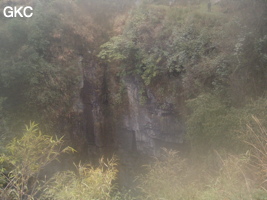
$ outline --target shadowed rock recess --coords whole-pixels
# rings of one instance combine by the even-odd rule
[[[80,58],[79,64],[83,78],[80,87],[80,95],[77,96],[73,108],[73,117],[71,120],[72,128],[71,139],[74,145],[79,151],[84,159],[88,158],[91,162],[96,163],[101,155],[110,156],[115,153],[118,157],[119,161],[119,184],[124,187],[131,187],[133,181],[141,169],[140,168],[150,156],[155,156],[159,155],[161,149],[165,147],[183,151],[185,145],[184,136],[185,132],[184,121],[181,115],[183,106],[182,99],[177,105],[177,98],[173,98],[171,95],[161,98],[159,102],[153,93],[149,88],[145,88],[141,80],[133,76],[128,76],[123,79],[123,84],[125,88],[123,93],[124,103],[114,106],[111,96],[115,94],[117,85],[114,80],[118,78],[110,73],[107,65],[98,63],[97,59],[90,56],[84,56]],[[145,102],[141,101],[145,96]]]
[[[144,88],[143,84],[138,78],[131,76],[126,77],[122,80],[125,87],[124,97],[126,102],[114,109],[112,99],[109,97],[118,91],[113,91],[114,86],[110,87],[111,79],[117,79],[112,74],[108,72],[108,67],[104,64],[99,64],[95,58],[85,56],[80,58],[80,64],[82,68],[81,72],[83,76],[82,82],[80,88],[80,96],[76,98],[73,109],[75,113],[74,116],[72,136],[79,147],[84,146],[83,152],[86,151],[91,157],[96,158],[101,154],[111,152],[114,150],[118,152],[129,152],[152,156],[158,155],[160,149],[164,147],[171,147],[177,149],[183,146],[185,130],[182,117],[178,114],[182,112],[174,101],[171,96],[165,96],[159,103],[155,96],[149,88]],[[145,103],[140,100],[145,96]]]

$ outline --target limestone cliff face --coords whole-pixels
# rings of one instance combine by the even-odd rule
[[[107,120],[106,109],[107,111],[106,87],[105,66],[99,65],[97,61],[90,55],[86,55],[81,57],[80,64],[82,68],[81,74],[82,72],[83,79],[80,90],[80,96],[76,97],[73,108],[74,112],[73,124],[72,131],[71,135],[76,136],[74,144],[82,152],[82,154],[94,159],[98,159],[98,154],[113,144],[112,132],[106,129],[110,124]]]
[[[73,116],[70,122],[72,127],[71,138],[74,147],[80,152],[83,159],[88,158],[92,163],[96,163],[101,155],[109,156],[115,153],[119,159],[119,185],[126,187],[131,187],[140,167],[147,161],[147,156],[157,156],[163,147],[180,150],[183,145],[185,131],[184,126],[184,122],[182,117],[183,103],[181,96],[169,91],[159,93],[157,89],[166,90],[171,86],[180,84],[177,78],[168,81],[158,80],[160,87],[156,85],[148,87],[144,85],[141,79],[136,76],[130,76],[122,78],[115,75],[112,71],[112,67],[101,64],[92,56],[83,56],[79,63],[83,77],[80,87],[80,95],[76,97],[73,109]],[[117,105],[112,96],[118,93],[119,84],[124,84],[123,101]],[[171,83],[171,85],[166,85],[165,83]]]
[[[84,56],[80,61],[83,77],[80,89],[80,95],[76,100],[74,106],[74,114],[72,135],[76,143],[76,147],[91,157],[98,157],[97,154],[119,150],[121,152],[134,152],[146,155],[157,155],[162,147],[177,149],[182,146],[185,132],[183,119],[181,115],[182,109],[182,100],[170,92],[162,93],[160,99],[157,90],[156,85],[148,87],[143,84],[140,78],[133,76],[121,78],[120,83],[124,83],[125,89],[124,96],[125,102],[114,107],[114,103],[110,97],[119,91],[115,90],[117,82],[111,83],[110,79],[119,79],[114,74],[109,72],[106,66],[104,66],[91,56]],[[162,82],[163,87],[170,87]],[[180,83],[176,81],[176,85]]]
[[[158,102],[155,96],[149,88],[145,88],[139,80],[133,77],[124,79],[126,87],[128,103],[128,112],[121,117],[122,122],[122,126],[120,129],[118,138],[120,146],[127,149],[131,149],[140,153],[150,155],[157,155],[162,147],[172,148],[176,148],[183,143],[184,129],[183,121],[179,119],[179,115],[171,98],[166,96],[162,102]],[[127,146],[124,144],[125,140],[120,138],[127,138]],[[147,99],[145,103],[140,100],[143,98]]]
[[[135,77],[129,77],[122,79],[126,89],[125,96],[127,104],[120,105],[115,109],[110,108],[113,102],[108,99],[108,93],[117,93],[113,89],[109,87],[107,78],[114,78],[111,74],[107,74],[106,67],[101,66],[95,60],[83,58],[82,62],[83,70],[83,83],[81,89],[81,95],[75,105],[76,109],[76,113],[80,120],[79,127],[74,129],[76,132],[78,128],[82,133],[79,134],[85,139],[87,145],[99,149],[104,149],[111,146],[115,149],[120,149],[150,155],[157,155],[160,149],[164,147],[176,148],[183,143],[184,129],[183,121],[179,113],[180,105],[176,105],[176,99],[171,96],[164,96],[159,102],[155,94],[148,87],[144,87],[141,80]],[[142,102],[142,98],[146,98],[145,102]]]
[[[176,78],[172,80],[156,80],[158,85],[145,86],[141,78],[136,75],[132,75],[127,77],[118,75],[121,72],[114,66],[108,66],[97,57],[100,45],[110,37],[116,22],[115,16],[117,15],[125,21],[128,16],[127,9],[124,11],[112,11],[104,17],[105,21],[99,21],[99,16],[87,11],[94,7],[90,5],[74,3],[65,5],[67,10],[62,9],[62,16],[66,16],[63,20],[64,30],[56,30],[51,40],[51,51],[55,58],[53,62],[61,64],[62,66],[77,65],[81,82],[77,85],[78,91],[72,94],[76,97],[70,97],[70,104],[73,104],[72,110],[67,112],[66,117],[63,121],[64,134],[70,132],[70,138],[73,147],[86,156],[90,157],[104,151],[109,152],[113,152],[118,150],[136,152],[148,155],[156,155],[161,147],[177,148],[183,141],[184,130],[181,112],[182,108],[181,97],[175,94],[176,89],[171,89],[174,85],[179,85]],[[126,89],[122,94],[123,101],[119,103],[112,97],[119,92],[120,84]],[[75,13],[83,13],[83,15],[69,15],[68,10],[79,10]],[[118,26],[122,30],[125,22]],[[161,88],[164,92],[158,92]],[[108,7],[104,8],[108,11]],[[164,74],[164,77],[169,75]],[[124,16],[121,17],[122,12]]]

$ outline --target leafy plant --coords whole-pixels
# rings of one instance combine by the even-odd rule
[[[188,174],[189,170],[186,160],[180,157],[177,152],[170,150],[164,149],[160,158],[156,158],[154,162],[150,165],[146,166],[149,173],[143,175],[139,177],[140,184],[139,187],[141,191],[144,195],[141,199],[164,199],[168,200],[187,199],[194,199],[195,194],[193,193],[197,191],[192,189],[194,182],[190,182],[188,178]]]
[[[55,175],[52,179],[51,184],[46,188],[43,196],[42,197],[43,199],[68,200],[81,200],[96,199],[108,200],[112,199],[111,193],[114,189],[114,185],[113,182],[116,178],[117,171],[116,166],[116,160],[114,157],[106,162],[101,158],[99,162],[99,166],[96,168],[89,164],[87,165],[80,165],[76,166],[77,173],[71,171],[61,172]]]
[[[253,187],[253,183],[248,177],[246,173],[246,167],[249,161],[249,155],[242,155],[238,156],[228,155],[226,159],[219,158],[221,161],[221,165],[219,173],[217,177],[213,178],[213,180],[207,185],[205,190],[199,191],[197,199],[202,200],[213,200],[211,199],[218,200],[224,199],[247,200],[252,200]]]
[[[50,163],[58,158],[61,153],[75,152],[75,150],[70,147],[63,148],[63,138],[57,138],[53,139],[53,137],[47,135],[43,135],[39,129],[37,124],[31,122],[29,126],[26,126],[26,129],[23,135],[20,139],[14,138],[12,142],[6,146],[7,153],[1,155],[0,159],[1,163],[4,163],[6,167],[1,169],[1,177],[5,179],[6,183],[3,189],[1,189],[1,198],[6,199],[18,199],[20,200],[25,199],[29,200],[34,198],[44,187],[46,183],[43,184],[39,178],[41,170]]]
[[[248,140],[246,141],[252,148],[251,152],[252,156],[252,165],[255,171],[258,180],[258,184],[262,186],[265,189],[267,189],[267,182],[266,184],[267,176],[267,131],[265,127],[261,121],[256,116],[252,116],[253,120],[253,121],[247,124],[247,130]]]
[[[247,140],[247,134],[245,134],[245,130],[246,124],[251,122],[251,115],[256,115],[262,119],[266,119],[267,107],[266,108],[267,102],[265,98],[260,98],[256,100],[252,101],[248,101],[247,104],[240,108],[236,108],[229,106],[224,102],[217,96],[212,94],[202,94],[196,98],[187,101],[187,105],[191,111],[191,113],[188,117],[187,123],[188,131],[188,137],[192,145],[192,149],[198,153],[202,152],[205,154],[208,152],[213,152],[214,149],[219,150],[230,150],[235,153],[240,152],[245,153],[248,149],[247,145],[245,145],[243,141]]]

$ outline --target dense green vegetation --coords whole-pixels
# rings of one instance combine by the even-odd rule
[[[210,13],[207,9],[207,1],[178,1],[170,6],[168,1],[143,1],[136,7],[132,1],[90,1],[80,0],[67,2],[59,0],[51,1],[31,1],[38,14],[29,19],[0,19],[0,199],[17,199],[63,199],[90,199],[109,200],[114,199],[217,200],[267,200],[266,170],[267,156],[267,101],[266,97],[267,75],[267,4],[265,0],[244,0],[236,1],[222,0],[212,6]],[[110,85],[117,91],[109,91],[109,100],[119,114],[125,103],[124,80],[132,76],[142,84],[140,104],[146,105],[146,90],[154,91],[158,100],[162,100],[168,94],[177,101],[183,101],[185,106],[183,116],[186,120],[186,142],[190,147],[187,153],[164,149],[161,155],[145,167],[145,172],[136,177],[136,187],[126,192],[117,187],[118,160],[102,158],[98,164],[74,164],[73,170],[46,173],[46,169],[57,160],[65,159],[61,154],[75,152],[70,143],[64,144],[62,135],[69,141],[71,125],[68,123],[74,112],[74,102],[80,94],[81,84],[84,75],[82,67],[77,64],[84,52],[90,52],[90,57],[100,63],[108,64],[110,75],[116,77],[118,85]],[[28,124],[31,119],[41,124],[40,128],[49,135],[41,134],[37,125],[33,123],[21,134],[24,124]],[[0,5],[6,5],[4,0]]]
[[[264,120],[266,115],[266,51],[266,13],[264,9],[267,5],[263,0],[256,3],[249,1],[227,3],[223,1],[220,5],[214,6],[214,12],[208,12],[203,8],[204,4],[189,7],[173,8],[145,4],[132,12],[121,35],[113,37],[110,41],[102,45],[102,50],[99,55],[102,59],[118,63],[120,68],[118,73],[122,78],[130,75],[141,77],[147,88],[158,90],[162,88],[153,88],[160,82],[165,86],[166,76],[170,78],[175,77],[182,80],[182,94],[186,100],[190,112],[187,123],[189,140],[194,143],[192,148],[197,148],[203,144],[201,148],[207,146],[210,150],[215,147],[220,148],[233,149],[236,145],[238,133],[251,116],[255,115]],[[171,90],[179,90],[179,86],[173,86]],[[256,12],[260,14],[256,17],[252,15]]]
[[[62,138],[58,139],[59,138],[54,139],[50,136],[44,135],[39,131],[38,127],[35,123],[31,123],[29,127],[27,126],[22,138],[19,139],[15,138],[7,145],[6,150],[7,152],[0,157],[1,164],[4,166],[1,171],[1,177],[5,178],[3,179],[1,184],[5,186],[1,190],[1,197],[5,199],[32,199],[39,193],[42,188],[39,178],[41,170],[50,163],[58,158],[60,154],[64,152],[75,151],[75,150],[69,147],[62,149],[62,145],[63,141]]]
[[[56,9],[51,9],[52,5],[39,3],[35,10],[48,9],[47,13],[40,12],[37,16],[28,20],[14,19],[9,22],[1,21],[1,48],[0,52],[1,62],[1,76],[0,80],[1,86],[1,97],[5,98],[3,104],[7,109],[2,112],[7,114],[8,121],[16,121],[17,124],[28,123],[32,118],[39,122],[45,122],[46,126],[49,127],[54,125],[52,122],[60,117],[67,115],[70,109],[69,103],[75,94],[80,77],[79,73],[79,69],[73,67],[73,62],[70,62],[66,65],[66,61],[64,56],[69,56],[69,61],[71,60],[71,53],[73,50],[67,46],[63,47],[66,49],[60,49],[57,39],[57,35],[63,26],[61,21],[56,13]]]
[[[63,153],[75,152],[75,150],[70,147],[62,148],[63,142],[63,138],[53,138],[40,132],[37,124],[31,123],[29,127],[27,126],[22,138],[19,139],[15,138],[6,148],[7,152],[0,157],[1,166],[5,166],[1,168],[1,199],[35,199],[38,195],[42,199],[111,199],[110,195],[113,187],[111,183],[115,178],[117,172],[115,168],[116,164],[114,158],[105,163],[101,158],[99,167],[95,169],[91,166],[83,166],[80,164],[77,166],[78,176],[72,171],[61,172],[49,179],[43,175],[42,170],[53,161],[58,159],[59,156]]]

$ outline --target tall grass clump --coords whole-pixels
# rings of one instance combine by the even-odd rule
[[[46,186],[48,182],[45,180],[40,179],[42,170],[50,163],[55,160],[57,160],[62,153],[72,152],[76,151],[72,148],[68,147],[63,148],[63,138],[54,138],[48,135],[45,135],[39,130],[38,125],[33,122],[28,126],[27,126],[21,138],[14,138],[6,147],[6,152],[0,155],[0,181],[2,182],[0,190],[0,199],[11,200],[15,199],[16,200],[31,200],[35,198]]]
[[[140,184],[139,187],[143,195],[141,199],[150,199],[148,200],[163,199],[170,200],[185,199],[184,197],[188,197],[187,199],[194,199],[194,188],[193,186],[194,182],[189,180],[188,174],[189,170],[185,159],[181,158],[178,153],[172,150],[163,149],[163,151],[160,158],[155,158],[155,161],[151,165],[146,166],[148,171],[147,173],[139,177]]]
[[[114,188],[113,182],[116,178],[117,171],[116,166],[116,160],[114,157],[106,162],[105,162],[103,158],[99,160],[99,166],[96,168],[89,164],[85,165],[78,164],[77,168],[77,172],[71,171],[61,172],[57,174],[53,177],[52,181],[46,189],[43,196],[43,199],[58,200],[83,200],[96,199],[107,200],[112,199],[111,194]]]
[[[249,160],[249,156],[247,155],[236,156],[232,155],[228,155],[228,157],[224,159],[221,158],[221,167],[217,173],[219,174],[212,179],[206,186],[206,190],[200,190],[198,194],[198,198],[196,199],[203,200],[221,200],[225,199],[238,200],[252,200],[252,187],[253,183],[248,177],[246,173],[246,167]]]
[[[253,123],[251,123],[247,124],[247,132],[248,138],[247,143],[252,147],[251,152],[251,166],[253,169],[254,174],[258,183],[262,188],[266,190],[267,188],[267,130],[265,126],[263,124],[260,119],[259,120],[256,116],[252,116],[253,120]]]
[[[246,128],[246,124],[254,124],[251,128],[252,130],[257,132],[253,140],[254,141],[257,135],[262,135],[255,125],[255,122],[251,117],[252,114],[259,117],[262,119],[267,119],[267,100],[264,98],[259,98],[253,101],[249,100],[243,107],[235,107],[224,101],[214,94],[204,93],[193,99],[187,100],[187,106],[191,112],[187,119],[187,135],[192,147],[192,150],[198,154],[202,153],[206,158],[208,153],[212,153],[215,149],[220,152],[224,151],[229,153],[236,154],[244,153],[249,149],[248,144],[243,141],[250,140],[252,134],[248,135]]]

